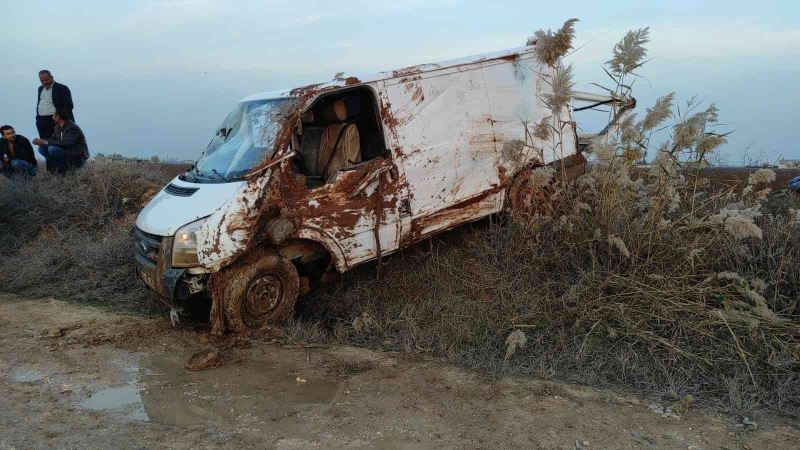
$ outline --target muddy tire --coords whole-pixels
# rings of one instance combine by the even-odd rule
[[[259,329],[286,320],[293,314],[299,288],[299,275],[293,263],[279,255],[267,253],[247,258],[225,272],[225,285],[221,290],[226,325],[234,332],[240,332]]]

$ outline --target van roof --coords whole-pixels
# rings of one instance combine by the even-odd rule
[[[411,76],[421,73],[495,60],[513,60],[532,56],[535,49],[534,44],[523,47],[448,60],[442,62],[421,64],[391,71],[385,71],[372,74],[345,77],[316,85],[317,89],[330,89],[355,85],[395,78]],[[253,94],[243,99],[243,102],[250,101],[276,99],[293,97],[292,89],[281,89]]]

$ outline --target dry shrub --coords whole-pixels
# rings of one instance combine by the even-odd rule
[[[110,225],[113,221],[138,212],[144,205],[168,180],[162,172],[155,170],[147,170],[134,163],[103,162],[90,164],[85,168],[63,176],[52,176],[44,172],[28,180],[19,178],[11,179],[0,177],[0,233],[6,240],[0,252],[15,251],[32,240],[42,231],[49,229],[61,234],[67,234],[73,231],[94,233]]]
[[[45,296],[129,307],[134,309],[149,308],[145,301],[150,294],[138,284],[132,262],[132,228],[137,212],[168,180],[168,168],[164,171],[152,166],[147,171],[141,164],[120,162],[91,163],[85,168],[62,177],[42,173],[29,180],[0,178],[0,232],[6,244],[0,252],[0,290],[27,295]]]
[[[753,224],[761,231],[762,238],[742,237],[710,219],[726,207],[738,206],[738,217],[758,202],[707,194],[676,176],[667,181],[653,173],[634,183],[617,168],[615,159],[562,188],[550,216],[521,217],[462,236],[462,245],[424,246],[393,258],[381,280],[373,280],[371,270],[360,270],[306,305],[315,320],[332,320],[339,340],[370,345],[384,345],[387,341],[406,351],[440,357],[494,374],[527,374],[593,384],[625,384],[645,391],[679,397],[690,394],[739,409],[770,408],[782,411],[800,410],[800,290],[800,243],[794,238],[800,229],[796,216],[766,213],[757,214]],[[356,329],[350,324],[365,313],[375,321],[372,327]]]

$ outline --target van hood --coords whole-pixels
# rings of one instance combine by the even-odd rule
[[[198,219],[209,216],[228,203],[246,182],[242,181],[223,183],[191,183],[183,181],[176,177],[149,202],[139,214],[135,225],[144,232],[160,236],[172,236],[181,227]]]

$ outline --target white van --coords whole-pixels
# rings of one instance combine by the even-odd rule
[[[139,214],[136,225],[136,268],[143,281],[171,305],[201,293],[211,293],[214,331],[256,329],[291,315],[296,299],[334,270],[342,272],[396,251],[435,234],[498,212],[525,204],[525,177],[534,167],[556,163],[560,173],[571,177],[583,170],[585,162],[580,153],[587,141],[578,137],[569,107],[556,119],[543,100],[549,92],[553,69],[538,62],[532,46],[435,64],[428,64],[362,77],[339,78],[328,83],[253,95],[242,100],[215,131],[213,140],[192,169],[171,181]],[[605,134],[635,105],[634,99],[578,93],[573,99],[613,106],[614,114]],[[531,130],[543,120],[556,124],[561,131],[544,140]]]

